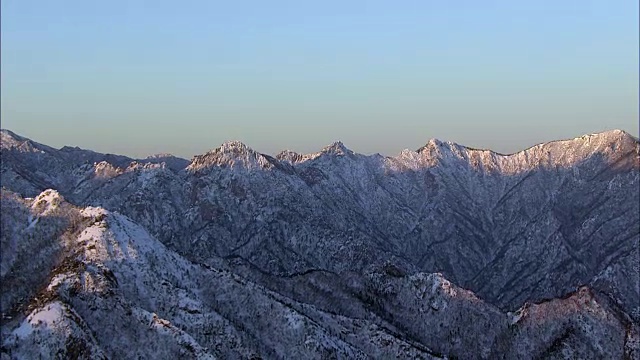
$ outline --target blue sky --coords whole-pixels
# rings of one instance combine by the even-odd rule
[[[638,2],[617,0],[584,1],[322,1],[61,1],[2,0],[1,126],[53,146],[73,145],[105,152],[141,156],[166,151],[185,157],[204,152],[227,140],[240,140],[260,151],[273,154],[285,148],[308,153],[339,139],[356,152],[393,155],[405,148],[415,149],[434,138],[505,152],[517,151],[540,142],[616,128],[638,135]]]

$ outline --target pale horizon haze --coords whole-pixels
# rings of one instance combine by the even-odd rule
[[[394,155],[407,148],[416,150],[433,138],[509,154],[543,142],[619,128],[638,138],[638,98],[639,76],[638,1],[598,1],[391,1],[313,2],[273,1],[112,1],[108,2],[8,0],[1,2],[1,127],[50,146],[76,146],[102,152],[141,157],[156,153],[169,153],[189,159],[229,140],[239,140],[258,151],[272,155],[284,149],[310,154],[337,140],[358,153]]]

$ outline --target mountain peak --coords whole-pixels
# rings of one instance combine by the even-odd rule
[[[92,152],[93,154],[93,151],[89,150],[85,150],[77,146],[68,146],[66,145],[59,149],[59,150],[63,152],[72,152],[81,151]]]
[[[225,153],[242,154],[251,153],[255,151],[249,147],[245,144],[237,140],[225,141],[221,146],[214,150]]]
[[[26,140],[26,139],[22,137],[7,129],[0,129],[0,133],[4,139],[4,137],[10,137],[17,140],[22,140],[22,141]]]
[[[63,196],[59,194],[58,190],[51,189],[47,189],[42,192],[35,198],[31,207],[31,210],[35,213],[42,215],[47,215],[53,211],[65,200]]]
[[[594,138],[605,141],[611,141],[609,142],[620,141],[625,141],[632,140],[637,142],[639,140],[627,132],[623,130],[619,129],[612,129],[614,130],[609,130],[601,132],[584,135],[578,139]]]
[[[173,155],[169,153],[161,153],[157,154],[151,155],[142,160],[143,163],[154,163],[156,164],[163,163],[170,169],[174,171],[180,171],[186,168],[189,164],[189,160],[178,157]]]
[[[340,141],[337,141],[333,143],[324,147],[321,152],[327,154],[342,155],[353,154],[353,152],[349,149]]]
[[[438,149],[443,148],[451,148],[451,146],[456,144],[450,142],[446,142],[436,138],[430,138],[425,145],[415,151],[418,153],[422,153],[428,150],[429,151],[438,151]]]
[[[153,154],[146,157],[144,160],[150,160],[166,158],[174,158],[176,157],[172,154],[168,153],[156,153],[158,154]]]
[[[605,136],[617,136],[624,135],[631,136],[626,131],[619,129],[611,129],[609,130],[602,131],[600,132],[593,133],[590,135]]]
[[[426,146],[442,146],[446,144],[448,144],[449,143],[436,138],[432,138],[427,142]]]
[[[621,151],[625,152],[636,148],[639,144],[639,140],[623,130],[615,129],[595,133],[587,134],[570,139],[558,140],[541,143],[514,154],[527,153],[544,150],[552,154],[554,158],[566,158],[570,163],[571,158],[575,158],[574,161],[589,156],[594,153],[601,153],[612,154]]]
[[[19,135],[9,130],[5,129],[0,129],[0,148],[5,149],[17,149],[21,152],[41,152],[39,153],[47,152],[52,153],[57,151],[57,150],[46,145],[41,144],[30,139]]]
[[[293,164],[299,161],[304,157],[300,154],[296,152],[286,149],[276,155],[276,159],[280,161],[285,161]]]
[[[18,146],[27,140],[29,140],[16,134],[9,130],[5,129],[0,129],[0,141],[2,148],[8,148]]]
[[[197,170],[208,167],[215,166],[229,168],[243,168],[247,169],[256,168],[266,168],[271,167],[271,163],[266,157],[252,149],[240,141],[235,140],[225,142],[215,149],[210,151],[203,155],[195,156],[188,168],[191,170]]]

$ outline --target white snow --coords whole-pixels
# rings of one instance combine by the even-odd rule
[[[103,161],[98,163],[94,164],[94,173],[96,178],[103,179],[107,179],[112,178],[122,173],[122,169],[117,168],[105,161]]]
[[[47,189],[37,196],[34,200],[31,206],[31,211],[40,215],[47,215],[54,211],[64,199],[56,190],[51,189]]]
[[[69,278],[69,275],[65,274],[58,274],[54,276],[47,288],[47,291],[51,291],[55,289],[55,287],[56,287],[62,283],[68,278]]]
[[[45,306],[44,308],[38,309],[33,312],[23,321],[19,327],[15,329],[12,333],[16,338],[21,339],[28,336],[37,328],[53,328],[56,323],[60,323],[64,318],[67,311],[66,307],[61,302],[55,301]]]
[[[28,219],[29,225],[27,226],[27,230],[29,230],[33,229],[38,222],[39,218],[38,217],[34,218],[33,215],[30,214]]]
[[[151,312],[134,311],[152,330],[173,336],[182,344],[188,344],[200,353],[205,353],[186,331],[193,331],[195,335],[202,329],[190,325],[193,320],[205,322],[219,315],[210,306],[210,292],[215,294],[217,311],[237,311],[239,306],[226,306],[246,290],[247,297],[255,301],[248,302],[248,315],[237,315],[236,320],[255,329],[265,328],[267,323],[251,315],[251,310],[267,310],[265,304],[281,308],[277,301],[273,301],[275,294],[264,295],[265,291],[239,275],[233,274],[233,281],[221,280],[232,276],[220,270],[224,275],[218,275],[188,262],[151,236],[144,227],[134,223],[124,216],[98,207],[90,207],[80,210],[80,214],[88,219],[107,216],[107,221],[90,225],[79,234],[77,247],[85,252],[77,257],[91,270],[81,274],[70,273],[54,276],[46,290],[53,291],[62,283],[82,277],[82,291],[88,293],[99,286],[109,287],[110,272],[102,273],[94,269],[110,269],[121,287],[117,290],[135,306],[146,307]],[[469,149],[452,143],[432,140],[420,151],[404,150],[396,158],[351,157],[352,152],[341,143],[331,145],[312,155],[285,154],[294,160],[298,170],[319,169],[321,174],[327,174],[326,181],[339,189],[343,181],[353,186],[359,206],[367,211],[387,213],[384,203],[374,196],[367,198],[368,191],[381,191],[368,180],[378,175],[392,174],[388,179],[390,185],[398,184],[398,192],[379,199],[401,198],[401,192],[407,192],[409,198],[416,190],[410,186],[401,188],[403,172],[414,170],[420,187],[424,183],[417,177],[427,173],[426,182],[429,187],[434,181],[443,179],[437,169],[428,169],[439,161],[446,162],[442,168],[452,168],[464,187],[472,181],[464,171],[496,171],[506,174],[524,173],[538,166],[556,167],[575,163],[597,148],[604,154],[613,151],[610,143],[602,134],[540,145],[512,155],[502,155],[486,150]],[[417,311],[444,318],[458,309],[463,300],[472,299],[472,292],[456,287],[439,274],[419,273],[408,277],[413,283],[404,285],[406,280],[394,280],[383,288],[385,294],[395,294],[385,289],[408,291],[400,300],[417,304]],[[264,334],[267,338],[281,329],[287,334],[304,333],[306,343],[319,348],[335,348],[335,344],[324,344],[331,339],[319,330],[314,330],[319,319],[330,319],[328,314],[308,316],[316,310],[286,300],[286,304],[293,304],[297,310],[280,310],[274,312],[274,326],[266,328],[273,334]],[[268,159],[238,142],[224,143],[218,151],[204,155],[191,165],[224,164],[234,169],[243,169],[271,164]],[[39,326],[53,326],[74,310],[64,308],[64,304],[54,303],[36,311],[15,330],[16,337],[27,337]],[[422,207],[423,199],[418,196],[415,207],[411,206],[408,212],[396,214],[398,221],[377,221],[381,224],[400,224],[398,234],[411,229],[432,230],[418,227],[435,217],[429,207]],[[47,190],[33,200],[34,215],[29,217],[29,228],[35,227],[38,221],[37,215],[55,210],[62,198],[54,190]],[[304,251],[307,243],[313,243],[320,251],[334,251],[328,236],[317,241],[304,233],[287,229],[283,236],[290,239],[287,244]],[[159,186],[164,178],[154,176],[160,173],[145,165],[133,164],[126,171],[139,171],[136,186]],[[285,177],[279,178],[276,172],[273,187],[256,189],[278,193],[282,188],[294,187],[296,196],[306,196],[307,187],[304,182]],[[257,223],[268,223],[280,214],[279,206],[288,206],[289,203],[275,201],[266,205],[262,211],[246,212]],[[361,241],[351,235],[359,229],[344,225],[345,242],[337,242],[341,253],[351,251],[350,242]],[[262,175],[252,174],[246,178],[235,176],[229,178],[221,171],[221,176],[209,180],[226,187],[229,179],[255,181],[255,185]],[[499,321],[516,323],[523,317],[523,311],[505,315],[500,313]],[[247,210],[246,205],[239,205],[238,209],[226,207],[228,219]],[[209,196],[213,200],[223,199],[212,186],[210,192],[203,191],[193,196]],[[94,169],[108,177],[113,168],[101,163]],[[140,217],[149,230],[156,231],[149,225],[166,225]],[[202,234],[201,239],[212,241],[215,231]],[[485,194],[483,185],[470,185],[481,195]],[[128,191],[114,199],[126,204]],[[581,226],[586,232],[594,225],[587,221]],[[269,259],[269,266],[280,266],[276,259]],[[509,182],[491,186],[507,189]],[[609,268],[600,275],[608,277]],[[522,178],[522,174],[513,178],[514,182]],[[160,202],[146,207],[163,206]],[[559,191],[551,185],[549,192]],[[92,199],[92,203],[109,203]],[[400,173],[397,180],[393,175],[395,171]],[[328,323],[319,322],[329,330]],[[20,220],[23,227],[26,216]],[[149,218],[157,215],[150,211]],[[85,227],[91,221],[83,221]],[[481,351],[487,347],[475,347]],[[423,212],[429,217],[420,217]]]
[[[522,311],[518,311],[514,313],[513,312],[509,312],[507,313],[509,320],[510,324],[513,325],[517,323],[522,317],[523,313]]]
[[[229,141],[222,144],[220,147],[210,151],[203,155],[195,156],[191,163],[186,169],[190,171],[196,171],[214,166],[223,166],[235,171],[246,171],[254,169],[271,169],[272,165],[266,157],[250,148],[244,144],[238,141]]]
[[[100,215],[106,215],[109,213],[106,209],[99,207],[93,207],[89,206],[81,210],[80,212],[82,216],[91,218],[92,217],[96,217]]]

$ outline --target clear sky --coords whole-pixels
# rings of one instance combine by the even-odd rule
[[[167,151],[187,158],[215,147],[227,140],[240,140],[259,151],[272,154],[286,148],[301,152],[313,152],[338,139],[357,152],[393,155],[405,148],[416,149],[432,138],[504,152],[513,152],[540,142],[620,127],[638,137],[638,0],[590,0],[325,1],[134,1],[2,0],[1,5],[1,127],[56,147],[71,145],[106,152],[140,156]]]

